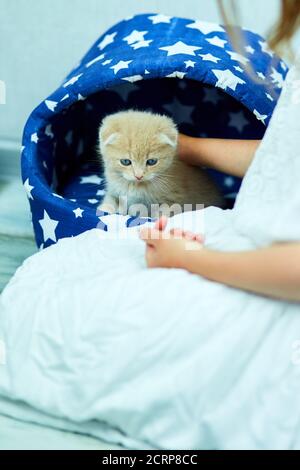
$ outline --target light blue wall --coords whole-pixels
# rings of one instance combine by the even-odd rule
[[[162,12],[166,14],[199,18],[211,21],[220,21],[215,0],[17,0],[0,0],[1,25],[0,30],[0,79],[6,82],[6,105],[0,105],[0,149],[3,141],[20,141],[24,123],[32,108],[56,88],[66,74],[102,32],[122,18],[136,13],[147,12]],[[241,20],[244,25],[264,34],[268,29],[277,14],[278,0],[238,0],[241,10]]]

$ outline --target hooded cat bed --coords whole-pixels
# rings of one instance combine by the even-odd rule
[[[113,27],[98,40],[57,90],[37,107],[31,115],[24,130],[22,157],[22,178],[30,203],[34,230],[38,246],[44,248],[65,237],[71,237],[93,228],[108,229],[104,214],[96,210],[105,193],[105,184],[95,150],[99,124],[105,115],[126,109],[150,110],[172,116],[177,123],[181,132],[194,136],[242,139],[262,139],[280,94],[287,71],[287,66],[269,50],[265,41],[259,35],[244,30],[245,45],[241,54],[234,51],[224,28],[220,25],[156,14],[144,14],[123,20]],[[226,198],[233,200],[239,188],[240,180],[212,171]],[[122,222],[129,226],[145,223],[145,219],[123,217]],[[244,64],[251,65],[261,84],[245,71]]]

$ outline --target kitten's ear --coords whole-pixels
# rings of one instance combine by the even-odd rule
[[[119,135],[116,128],[115,127],[113,122],[111,122],[111,118],[109,117],[104,119],[101,126],[100,125],[99,134],[99,138],[100,146],[103,148],[107,147],[108,145],[112,145],[117,139]]]
[[[173,129],[175,130],[172,132],[165,133],[163,132],[159,134],[159,140],[162,144],[166,144],[172,146],[170,147],[176,148],[177,146],[178,134],[177,130]]]
[[[106,147],[106,146],[114,144],[119,136],[119,133],[114,132],[114,133],[109,134],[105,135],[100,133],[100,140],[101,146]]]

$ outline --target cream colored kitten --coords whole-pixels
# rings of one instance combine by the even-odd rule
[[[138,215],[145,217],[157,217],[161,214],[170,215],[187,210],[194,210],[196,205],[211,205],[222,206],[224,201],[215,185],[203,169],[190,166],[179,160],[177,153],[178,130],[172,119],[166,116],[145,112],[129,110],[120,112],[106,117],[101,124],[99,132],[99,141],[100,153],[103,160],[107,191],[106,195],[99,209],[105,212]]]

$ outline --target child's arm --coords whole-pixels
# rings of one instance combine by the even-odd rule
[[[203,166],[236,176],[243,177],[247,171],[254,157],[256,151],[261,141],[259,140],[235,140],[225,139],[203,138],[193,138],[180,133],[179,138],[179,155],[182,160],[189,164]]]
[[[185,250],[179,263],[179,267],[186,269],[192,273],[199,274],[208,279],[233,287],[275,298],[300,302],[300,243],[290,244],[274,245],[268,248],[246,252],[229,253],[213,251],[202,249],[198,251],[191,251]]]
[[[166,239],[166,233],[156,229],[145,229],[141,229],[141,237],[146,243],[146,260],[149,267],[153,268],[160,267],[185,269],[191,273],[198,274],[207,279],[236,288],[279,299],[300,302],[300,243],[277,244],[270,247],[254,251],[230,253],[214,251],[203,248],[202,244],[197,241],[195,235],[193,240],[188,242],[185,238],[178,239],[171,233]]]

